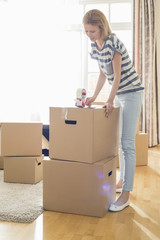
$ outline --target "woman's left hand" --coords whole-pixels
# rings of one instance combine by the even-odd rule
[[[114,108],[112,103],[108,102],[107,101],[103,107],[104,109],[105,107],[105,114],[107,118],[108,118],[111,113],[112,113],[113,109]]]

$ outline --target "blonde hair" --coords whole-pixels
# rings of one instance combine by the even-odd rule
[[[101,32],[103,40],[105,40],[111,33],[112,35],[112,32],[109,26],[109,24],[105,16],[101,11],[97,9],[94,9],[89,11],[84,15],[83,20],[83,24],[89,24],[98,26],[101,30]]]

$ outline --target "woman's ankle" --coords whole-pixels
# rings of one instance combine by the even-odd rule
[[[116,187],[117,188],[122,188],[123,184],[123,179],[121,179],[117,182]]]

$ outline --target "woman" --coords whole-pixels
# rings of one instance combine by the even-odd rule
[[[95,59],[98,61],[100,72],[96,88],[92,97],[88,98],[86,105],[90,106],[95,100],[103,86],[107,78],[112,87],[108,98],[104,106],[106,117],[109,117],[113,109],[113,105],[116,95],[119,102],[120,108],[120,145],[119,150],[120,172],[120,179],[116,186],[118,189],[122,188],[121,194],[114,204],[113,202],[109,207],[109,211],[120,211],[129,205],[129,194],[133,189],[134,174],[136,163],[135,140],[136,132],[140,113],[143,96],[143,87],[137,74],[132,64],[127,51],[124,45],[116,35],[112,33],[105,15],[100,11],[95,9],[87,12],[83,18],[83,23],[86,34],[91,39],[91,58]]]

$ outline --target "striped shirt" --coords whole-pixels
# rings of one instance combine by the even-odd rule
[[[106,77],[107,77],[109,84],[111,84],[111,86],[114,79],[114,73],[113,68],[112,61],[115,51],[119,52],[122,56],[121,73],[121,78],[119,86],[117,93],[117,95],[121,94],[143,90],[144,88],[141,83],[138,75],[136,72],[134,67],[132,63],[126,48],[122,42],[120,41],[116,35],[111,35],[107,37],[107,38],[102,49],[98,50],[96,42],[92,43],[91,44],[91,54],[90,52],[91,58],[92,58],[97,60],[100,68],[103,72]]]

